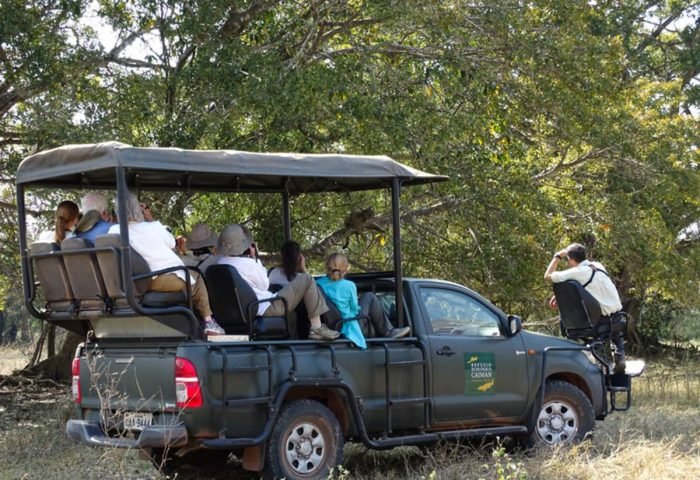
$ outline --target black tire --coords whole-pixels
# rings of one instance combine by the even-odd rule
[[[595,416],[592,404],[586,395],[578,387],[563,381],[551,381],[546,384],[544,404],[540,405],[538,392],[537,407],[533,414],[528,441],[529,446],[550,446],[563,445],[580,442],[593,430],[595,423]]]
[[[308,400],[295,400],[284,405],[268,440],[264,473],[265,478],[296,480],[318,480],[327,478],[332,468],[342,463],[343,447],[343,435],[338,421],[333,413],[324,405],[316,401]]]

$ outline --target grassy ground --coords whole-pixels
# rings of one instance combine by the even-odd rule
[[[666,358],[652,362],[644,377],[636,381],[633,410],[625,413],[615,413],[603,422],[598,422],[594,438],[578,446],[554,450],[548,449],[526,453],[509,452],[495,444],[479,446],[440,445],[429,449],[403,448],[385,452],[368,451],[360,445],[347,445],[345,451],[345,465],[337,471],[336,478],[359,479],[513,479],[594,479],[610,477],[625,480],[700,478],[700,361]],[[158,479],[165,478],[135,453],[121,450],[90,448],[70,442],[63,432],[65,421],[70,417],[72,408],[67,387],[56,387],[46,383],[18,385],[0,379],[0,479]],[[237,470],[237,464],[230,463],[228,472],[216,472],[192,469],[180,471],[176,479],[248,479],[257,477]],[[25,361],[25,352],[0,347],[0,372],[5,373]]]

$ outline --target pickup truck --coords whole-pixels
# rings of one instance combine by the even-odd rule
[[[138,289],[138,282],[158,272],[136,273],[126,233],[111,243],[98,239],[95,247],[27,245],[26,228],[19,222],[26,305],[32,314],[85,336],[73,362],[73,395],[77,409],[65,428],[69,437],[91,445],[139,449],[162,468],[171,469],[183,460],[217,452],[236,452],[244,468],[270,478],[321,479],[343,461],[343,442],[361,442],[373,450],[485,436],[516,436],[531,444],[559,445],[583,440],[610,412],[631,407],[631,378],[642,373],[643,362],[627,362],[627,371],[614,373],[602,352],[606,338],[593,338],[585,343],[524,331],[519,317],[506,314],[471,289],[445,281],[403,277],[400,250],[399,197],[401,186],[446,180],[381,157],[338,155],[256,154],[245,152],[139,148],[109,143],[63,147],[31,156],[20,165],[17,177],[20,220],[24,220],[24,194],[31,187],[117,188],[117,199],[124,199],[128,188],[279,193],[283,204],[282,226],[288,239],[291,235],[290,194],[390,188],[393,218],[394,271],[353,275],[359,292],[374,291],[394,326],[411,326],[411,335],[402,339],[368,338],[368,349],[360,350],[347,340],[324,342],[302,339],[284,333],[270,336],[256,319],[247,318],[245,335],[226,329],[230,336],[205,338],[188,303],[171,304]],[[213,308],[218,319],[232,309],[245,310],[235,288],[226,301]],[[119,220],[125,223],[127,215],[120,200]]]

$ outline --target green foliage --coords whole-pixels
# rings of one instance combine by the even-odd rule
[[[699,237],[680,233],[700,219],[700,172],[698,168],[698,27],[696,2],[684,0],[649,2],[485,1],[375,1],[261,2],[193,1],[189,2],[101,0],[90,5],[115,34],[115,47],[96,43],[96,31],[85,26],[86,2],[3,2],[1,20],[6,72],[0,81],[23,82],[25,95],[1,118],[3,129],[20,134],[1,146],[4,178],[11,177],[20,158],[34,150],[67,143],[117,140],[132,144],[192,148],[385,154],[415,167],[450,176],[449,183],[404,191],[404,270],[410,275],[448,278],[479,290],[506,310],[531,318],[543,316],[549,291],[541,276],[551,253],[572,241],[582,241],[612,271],[624,300],[643,300],[653,292],[685,309],[698,308]],[[310,251],[310,265],[317,268],[326,252],[346,246],[356,269],[386,269],[392,266],[391,225],[385,221],[390,205],[386,192],[306,195],[293,199],[293,235]],[[249,225],[264,250],[275,253],[282,239],[278,197],[232,196],[147,193],[159,218],[183,234],[197,221],[206,221],[216,230],[233,221]],[[324,243],[334,232],[343,230],[347,216],[371,206],[378,227]],[[15,231],[8,217],[2,223],[2,234],[10,245]],[[17,261],[10,248],[0,264]],[[51,210],[55,197],[48,197],[40,210]]]
[[[661,340],[686,343],[700,338],[700,312],[696,309],[689,309],[680,301],[655,293],[646,298],[643,307],[643,320],[639,327],[639,331],[647,340],[655,343]]]
[[[497,480],[524,480],[528,478],[527,471],[521,462],[515,460],[502,446],[497,446],[492,453],[493,463],[483,465],[482,468],[487,471],[485,478]]]

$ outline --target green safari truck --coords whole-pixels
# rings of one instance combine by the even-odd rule
[[[581,440],[611,412],[631,408],[631,379],[643,373],[643,361],[627,361],[626,370],[615,372],[606,354],[609,337],[599,331],[580,342],[524,331],[518,316],[508,315],[471,289],[447,281],[404,277],[401,266],[400,194],[403,187],[447,180],[378,156],[281,154],[232,151],[197,151],[166,148],[139,148],[113,142],[67,146],[35,154],[22,162],[17,173],[17,193],[24,289],[27,308],[35,316],[85,337],[73,362],[74,418],[66,423],[68,437],[95,446],[138,449],[160,467],[171,471],[186,462],[225,457],[232,451],[241,459],[243,468],[270,478],[325,479],[333,467],[343,463],[343,442],[360,442],[373,450],[487,436],[516,436],[530,443],[560,445]],[[236,283],[223,298],[211,297],[216,319],[239,315],[241,324],[222,323],[227,336],[206,338],[192,309],[189,291],[171,295],[147,290],[148,279],[161,272],[140,271],[135,252],[129,247],[128,230],[98,238],[93,247],[70,241],[64,245],[28,243],[24,213],[26,198],[33,189],[116,189],[119,223],[127,224],[125,201],[128,190],[191,191],[279,195],[281,202],[281,226],[287,239],[292,237],[291,199],[298,195],[382,189],[392,198],[394,271],[351,275],[360,292],[375,292],[394,327],[410,326],[412,334],[402,339],[368,338],[368,349],[360,350],[347,340],[321,342],[300,338],[284,320],[275,324],[253,315]]]

